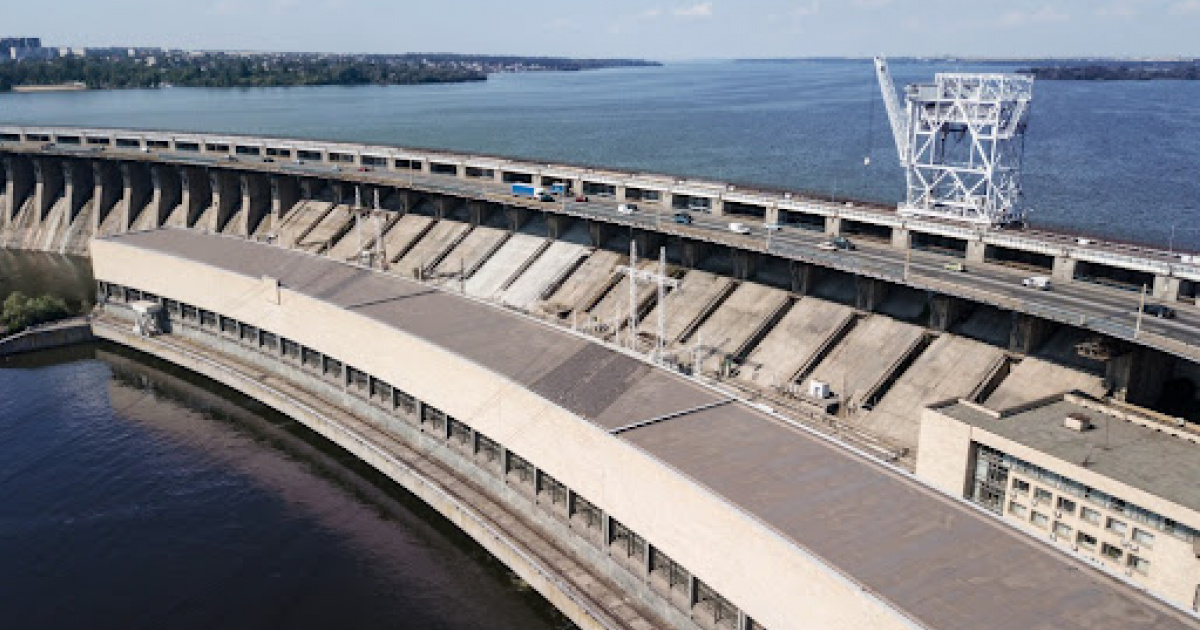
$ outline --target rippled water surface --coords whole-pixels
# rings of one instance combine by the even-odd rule
[[[547,629],[563,626],[540,600],[449,525],[403,493],[284,418],[225,389],[111,347],[101,346],[38,354],[0,364],[0,628],[277,628]]]
[[[903,194],[903,184],[870,61],[738,63],[734,62],[677,63],[657,68],[630,68],[578,73],[535,73],[496,75],[481,83],[427,86],[230,89],[188,89],[0,95],[0,121],[26,124],[116,126],[281,135],[445,148],[708,177],[893,202]],[[1200,81],[1106,82],[1066,82],[1038,81],[1026,149],[1027,200],[1034,223],[1200,249]],[[1015,69],[951,64],[897,63],[892,65],[897,85],[931,78],[936,71]]]

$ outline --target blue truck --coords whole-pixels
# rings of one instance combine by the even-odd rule
[[[528,184],[512,184],[511,191],[513,196],[539,198],[546,193],[545,189],[541,187]]]

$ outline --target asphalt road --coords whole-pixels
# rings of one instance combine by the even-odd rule
[[[1023,277],[1049,274],[996,263],[967,263],[965,272],[947,270],[944,264],[962,259],[929,251],[914,250],[907,252],[863,238],[854,238],[854,250],[831,252],[817,248],[829,236],[787,224],[769,235],[759,220],[714,216],[692,210],[692,225],[674,223],[672,210],[661,209],[657,204],[641,204],[633,214],[617,213],[618,201],[594,197],[583,203],[569,198],[550,203],[511,195],[511,185],[481,180],[462,180],[447,176],[347,166],[341,167],[279,159],[269,162],[255,156],[238,156],[236,160],[175,152],[108,149],[102,153],[132,160],[165,161],[202,166],[220,166],[315,177],[327,177],[397,186],[407,186],[456,196],[490,200],[587,217],[735,245],[914,286],[954,294],[1123,337],[1134,339],[1140,294],[1084,281],[1053,281],[1051,290],[1043,291],[1021,286]],[[1171,304],[1178,314],[1174,321],[1143,316],[1140,329],[1193,347],[1183,349],[1200,359],[1200,310],[1192,304]],[[95,148],[55,146],[49,153],[99,155]],[[735,220],[750,226],[750,235],[733,234],[728,227]],[[1154,340],[1140,339],[1160,347]]]

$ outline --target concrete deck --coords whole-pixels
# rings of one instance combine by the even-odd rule
[[[253,242],[171,230],[122,235],[107,240],[228,271],[251,280],[270,275],[288,289],[403,331],[485,368],[600,426],[624,425],[675,410],[684,412],[669,420],[622,433],[620,437],[748,513],[784,537],[925,626],[933,629],[1026,630],[1033,627],[1072,630],[1196,629],[1200,624],[1159,604],[1129,586],[1027,538],[1000,523],[858,455],[781,423],[738,401],[697,412],[687,410],[723,399],[715,392],[568,333],[495,308],[391,276]],[[769,585],[776,576],[747,569],[749,579]],[[688,536],[687,523],[680,523],[679,536]],[[649,399],[660,406],[654,409],[640,407]]]
[[[588,247],[563,241],[554,241],[499,297],[503,303],[528,311],[537,302],[543,298],[543,294],[554,287],[555,283],[560,283],[571,270],[578,265],[580,260],[588,255]]]
[[[692,269],[683,276],[678,287],[667,295],[665,302],[666,309],[665,338],[668,346],[673,345],[696,324],[698,319],[705,315],[714,302],[724,297],[731,289],[733,282],[730,278]],[[639,325],[638,332],[651,336],[656,336],[659,305],[655,306]]]
[[[764,389],[789,383],[796,373],[812,359],[815,353],[855,317],[853,308],[811,297],[806,297],[797,301],[783,318],[751,352],[737,374],[736,379]]]
[[[1093,396],[1103,396],[1105,388],[1101,377],[1062,366],[1032,357],[1026,357],[1013,366],[1010,373],[984,403],[990,408],[1001,409],[1033,401],[1038,399],[1072,390],[1078,390]]]
[[[819,380],[828,383],[833,391],[854,405],[858,405],[871,387],[884,377],[888,370],[924,335],[924,329],[900,322],[881,315],[873,315],[865,318],[835,347],[806,380]]]
[[[600,290],[613,278],[617,266],[625,263],[627,258],[614,252],[606,250],[596,250],[589,257],[544,304],[543,310],[554,313],[576,311],[585,311],[592,306],[594,301],[600,299]]]
[[[589,318],[593,321],[610,326],[615,322],[618,329],[625,329],[628,325],[630,309],[629,300],[630,293],[627,275],[622,275],[620,279],[588,312]],[[640,283],[635,292],[635,301],[639,313],[656,296],[657,290],[656,286]],[[658,270],[658,261],[643,261],[637,264],[639,269],[650,270]],[[622,264],[628,264],[627,260]],[[580,322],[585,319],[581,317]]]
[[[886,436],[915,450],[918,443],[921,409],[928,404],[952,398],[966,397],[983,382],[1000,361],[1004,361],[1005,353],[998,348],[976,341],[950,335],[942,335],[931,344],[902,375],[883,398],[860,423],[864,428]]]
[[[376,233],[376,215],[381,229],[385,234],[389,222],[395,214],[380,211],[376,211],[372,216],[364,217],[360,226],[354,224],[355,219],[351,218],[350,230],[325,254],[331,258],[341,261],[355,260],[358,256],[360,246],[369,251],[374,244]],[[358,233],[361,228],[361,241]]]
[[[706,372],[718,372],[725,355],[736,356],[751,338],[788,300],[788,294],[781,290],[746,281],[740,285],[709,317],[686,342],[690,344],[698,342],[702,349],[702,369]]]
[[[512,235],[465,283],[466,293],[483,298],[491,298],[496,297],[510,278],[520,268],[547,243],[545,238],[519,233]]]
[[[393,263],[393,271],[406,277],[412,277],[414,269],[418,269],[423,273],[427,273],[443,254],[447,252],[471,227],[469,224],[453,221],[439,221],[413,246],[402,256]]]

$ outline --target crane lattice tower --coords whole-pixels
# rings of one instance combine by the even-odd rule
[[[1024,142],[1032,93],[1033,78],[1025,75],[989,73],[937,73],[932,84],[915,84],[906,86],[903,112],[885,59],[875,58],[876,70],[901,163],[906,171],[907,198],[899,207],[901,214],[941,218],[988,226],[995,226],[1025,221],[1025,210],[1021,203],[1021,172]]]

